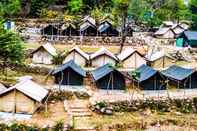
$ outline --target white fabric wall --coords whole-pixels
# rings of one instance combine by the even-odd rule
[[[33,55],[33,61],[32,59],[33,63],[38,64],[52,64],[52,61],[53,57],[46,51],[37,51],[39,52],[35,52]]]
[[[135,53],[132,55],[124,61],[122,62],[123,66],[123,68],[137,68],[144,64],[146,64],[146,60],[137,53]]]
[[[116,61],[110,57],[106,55],[101,55],[103,56],[99,56],[92,60],[92,66],[94,67],[98,67],[102,66],[106,64],[112,64],[110,65],[115,66],[116,65]]]
[[[68,54],[63,62],[64,63],[65,63],[71,60],[74,60],[75,63],[81,66],[85,66],[86,64],[86,59],[83,57],[77,52],[70,52],[72,53]]]

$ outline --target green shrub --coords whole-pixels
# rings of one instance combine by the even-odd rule
[[[64,123],[63,120],[59,120],[61,121],[57,121],[53,128],[52,127],[52,131],[63,131],[64,127]]]

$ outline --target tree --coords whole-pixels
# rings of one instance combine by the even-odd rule
[[[113,0],[114,7],[112,12],[114,16],[114,20],[118,23],[121,23],[121,38],[120,49],[120,53],[122,50],[124,45],[125,39],[126,41],[127,32],[126,23],[127,25],[126,21],[128,17],[128,12],[130,1],[131,0]]]
[[[83,6],[83,1],[81,0],[72,0],[68,2],[68,6],[70,13],[75,14],[81,11]]]
[[[197,0],[191,0],[189,4],[190,11],[191,13],[191,15],[192,19],[191,17],[192,21],[192,29],[197,30]]]
[[[0,26],[0,63],[3,67],[3,72],[5,75],[5,70],[11,62],[11,64],[21,64],[23,62],[24,54],[24,48],[22,44],[22,42],[18,35],[8,30],[6,30],[2,27],[4,26]]]
[[[33,17],[39,17],[42,9],[46,8],[50,5],[55,3],[56,0],[31,0],[31,4],[30,13],[29,15]]]
[[[7,17],[5,18],[11,17],[17,15],[20,10],[20,6],[21,6],[20,0],[2,0],[4,1],[0,1],[0,17],[2,18],[5,17],[3,18]]]

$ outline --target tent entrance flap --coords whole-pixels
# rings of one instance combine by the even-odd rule
[[[178,38],[176,41],[176,47],[183,47],[184,41],[184,39],[182,38]]]

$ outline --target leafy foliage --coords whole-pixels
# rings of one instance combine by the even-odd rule
[[[17,14],[20,10],[20,4],[21,6],[20,1],[21,0],[1,0],[0,3],[0,17],[11,17]]]
[[[72,13],[79,13],[81,10],[83,6],[83,1],[81,0],[72,0],[68,2],[69,11]]]
[[[24,48],[21,40],[19,36],[12,32],[8,30],[5,30],[1,25],[0,30],[0,63],[4,65],[4,67],[8,66],[6,65],[10,63],[16,64],[20,64],[22,63],[24,59],[23,60],[24,56]]]

